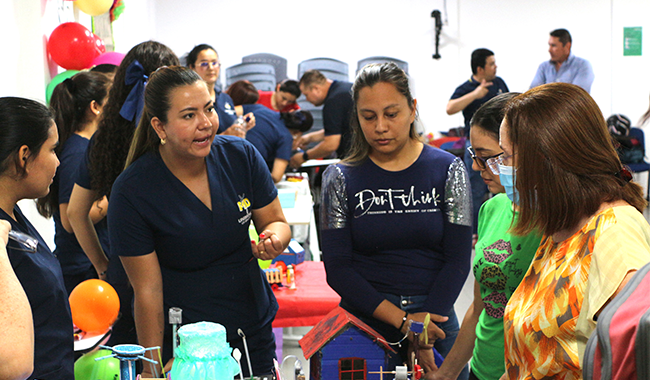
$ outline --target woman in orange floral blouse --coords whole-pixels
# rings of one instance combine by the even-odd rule
[[[544,236],[527,273],[507,305],[504,318],[505,340],[506,379],[582,379],[582,357],[587,340],[594,329],[599,312],[622,288],[634,272],[650,260],[650,227],[641,212],[647,206],[640,187],[631,181],[632,175],[623,167],[613,146],[601,111],[587,92],[572,84],[555,83],[537,87],[515,98],[509,103],[501,129],[501,146],[504,152],[500,161],[501,176],[512,174],[511,178],[521,213],[513,228],[513,233],[526,234],[536,229],[543,232]]]

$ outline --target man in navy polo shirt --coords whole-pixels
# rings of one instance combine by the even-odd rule
[[[469,146],[470,120],[479,107],[489,100],[498,95],[510,91],[501,77],[496,76],[497,67],[493,51],[483,48],[472,51],[471,62],[472,76],[466,81],[456,88],[447,105],[446,111],[450,116],[462,110],[464,118],[464,128],[466,139],[466,146]],[[473,231],[476,235],[477,227],[478,212],[488,190],[479,173],[471,169],[472,165],[472,157],[466,149],[464,159],[468,171],[472,190],[473,212]]]
[[[302,76],[299,83],[300,90],[309,102],[316,106],[323,105],[322,115],[323,119],[323,130],[309,133],[294,142],[294,147],[305,149],[308,144],[318,142],[316,146],[301,153],[294,154],[290,161],[291,167],[300,167],[306,160],[327,157],[335,151],[338,158],[343,158],[347,155],[351,138],[349,124],[353,106],[351,91],[352,83],[328,79],[319,70],[308,70]]]

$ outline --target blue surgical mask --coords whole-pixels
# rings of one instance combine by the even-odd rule
[[[506,194],[511,201],[515,204],[518,204],[518,193],[515,187],[515,176],[516,170],[511,166],[505,166],[498,164],[499,172],[499,176],[501,184],[505,188]]]

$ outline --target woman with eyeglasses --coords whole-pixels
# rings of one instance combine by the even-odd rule
[[[480,107],[471,119],[470,139],[471,145],[468,149],[474,161],[472,168],[480,173],[490,192],[496,195],[484,203],[481,207],[478,220],[478,239],[475,249],[473,271],[475,279],[474,300],[467,311],[454,346],[438,371],[434,372],[428,379],[443,380],[455,379],[471,358],[469,379],[498,380],[504,372],[503,313],[509,298],[520,282],[528,268],[541,239],[540,234],[532,232],[522,236],[513,235],[509,232],[513,218],[518,218],[517,205],[512,200],[512,191],[502,185],[499,175],[498,165],[505,155],[499,145],[499,130],[507,102],[519,94],[511,92],[497,96]]]
[[[586,342],[595,328],[600,311],[623,288],[635,271],[650,260],[650,227],[642,214],[647,204],[640,186],[633,182],[631,173],[622,165],[610,138],[602,112],[589,94],[578,86],[564,83],[554,83],[537,87],[509,101],[501,128],[500,144],[505,156],[499,166],[503,179],[504,173],[513,173],[514,195],[519,207],[519,216],[513,225],[513,234],[524,235],[538,229],[543,235],[541,243],[523,280],[510,299],[504,313],[506,379],[529,379],[533,378],[582,379],[582,361]]]
[[[59,164],[55,151],[58,144],[58,132],[51,113],[44,105],[31,100],[13,97],[0,98],[0,219],[10,222],[12,230],[32,236],[38,243],[32,244],[10,240],[7,246],[9,260],[29,300],[34,325],[34,369],[29,379],[73,380],[73,326],[68,299],[59,262],[32,224],[24,216],[17,204],[18,200],[39,198],[47,195]]]
[[[414,122],[417,115],[417,102],[412,95],[407,74],[393,63],[367,65],[359,73],[352,88],[354,105],[351,128],[352,134],[351,154],[339,164],[328,167],[323,175],[321,217],[322,248],[328,283],[341,297],[341,306],[368,324],[393,345],[399,355],[390,355],[390,369],[405,362],[412,364],[409,348],[419,347],[419,362],[426,372],[435,369],[433,347],[444,357],[452,347],[459,327],[453,306],[466,280],[470,267],[471,241],[471,203],[466,170],[461,159],[439,149],[423,144],[415,131]],[[428,343],[418,342],[409,330],[410,321],[424,322],[428,315],[434,323],[427,324]]]
[[[207,83],[211,98],[215,104],[215,108],[219,118],[219,129],[218,134],[234,135],[242,138],[246,138],[246,132],[255,126],[255,116],[252,112],[243,116],[246,123],[245,127],[236,122],[237,118],[235,106],[231,97],[216,86],[220,73],[221,64],[216,50],[211,46],[207,44],[201,44],[194,47],[188,54],[186,58],[186,62],[187,66],[197,72],[202,79]]]

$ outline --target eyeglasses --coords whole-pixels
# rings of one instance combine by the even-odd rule
[[[506,165],[504,162],[515,155],[514,153],[511,155],[505,155],[503,152],[502,154],[490,161],[488,164],[492,172],[497,175],[500,174],[499,165],[506,166],[512,166],[510,165]]]
[[[221,63],[216,61],[211,61],[213,62],[201,62],[199,65],[201,68],[206,69],[209,67],[220,67],[221,65]]]
[[[8,235],[10,240],[17,242],[21,247],[10,247],[13,249],[33,253],[37,252],[38,243],[37,239],[27,234],[13,230],[10,230]]]
[[[475,152],[470,145],[467,150],[472,158],[476,163],[478,167],[482,170],[486,170],[488,167],[493,174],[498,175],[499,173],[497,164],[494,163],[501,158],[504,152],[491,156],[487,157],[483,157],[477,156]]]

